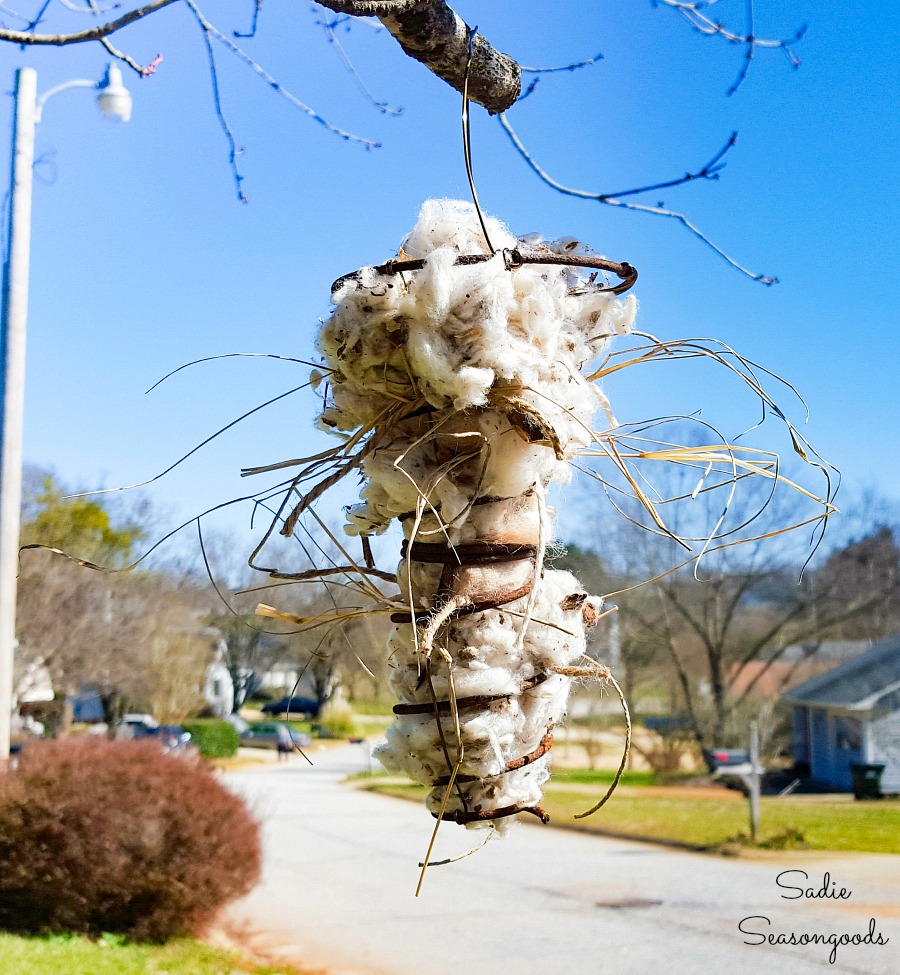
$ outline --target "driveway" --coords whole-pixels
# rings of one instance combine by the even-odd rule
[[[826,972],[890,975],[900,972],[900,857],[836,854],[777,854],[760,861],[707,856],[524,824],[462,862],[429,869],[421,897],[413,896],[433,821],[422,806],[351,789],[341,779],[366,764],[360,745],[313,754],[314,768],[300,761],[229,774],[229,785],[246,796],[264,822],[265,866],[261,886],[229,910],[229,922],[251,930],[280,957],[339,975],[677,975],[812,975]],[[872,923],[873,937],[887,944],[838,944],[832,964],[830,943],[795,946],[759,944],[763,935],[867,935]],[[434,859],[464,852],[479,836],[445,823]],[[800,895],[799,887],[821,888],[827,872],[829,892],[850,891],[844,899],[810,899]]]

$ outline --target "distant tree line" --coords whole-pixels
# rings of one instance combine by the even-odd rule
[[[368,621],[306,632],[254,616],[257,597],[248,576],[233,586],[213,585],[205,571],[162,563],[127,570],[152,532],[152,513],[144,507],[120,514],[95,497],[71,497],[47,472],[31,470],[26,475],[17,615],[16,684],[22,692],[49,678],[57,697],[49,710],[57,722],[67,720],[62,711],[66,699],[88,687],[100,697],[107,722],[115,722],[125,711],[150,711],[161,721],[177,722],[204,710],[203,688],[208,667],[224,642],[223,659],[234,685],[234,711],[239,709],[273,665],[282,660],[305,676],[304,694],[314,694],[323,704],[340,684],[367,696],[382,696],[383,637],[370,637]],[[311,616],[337,600],[320,584],[287,598],[287,608]]]

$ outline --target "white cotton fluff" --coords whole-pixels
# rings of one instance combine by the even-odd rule
[[[464,754],[458,775],[477,777],[477,781],[461,783],[460,790],[472,810],[534,805],[540,798],[540,787],[548,775],[545,757],[515,772],[503,772],[508,763],[537,749],[545,735],[564,719],[571,679],[552,674],[535,686],[523,691],[523,684],[555,667],[575,666],[587,649],[581,602],[569,609],[563,608],[566,597],[584,592],[571,573],[551,569],[544,573],[540,591],[522,646],[518,647],[521,621],[528,600],[523,598],[492,610],[456,619],[446,629],[443,644],[453,658],[453,680],[457,702],[469,697],[509,695],[479,709],[458,709]],[[387,732],[387,741],[375,754],[389,771],[405,774],[419,782],[432,784],[449,773],[435,715],[399,715]],[[430,694],[422,682],[423,663],[414,643],[411,624],[402,624],[393,633],[388,644],[389,684],[401,704],[429,702]],[[447,701],[449,690],[446,667],[435,667],[432,680],[436,699]],[[454,729],[452,714],[441,717],[441,732],[453,751]],[[444,785],[434,787],[426,803],[436,813],[444,797]],[[461,796],[454,790],[446,809],[451,813],[462,808]],[[506,822],[499,819],[494,825],[505,829]]]
[[[497,220],[487,220],[496,255],[484,264],[454,267],[458,255],[485,253],[484,240],[473,206],[458,201],[432,200],[424,203],[417,225],[404,242],[402,255],[427,261],[422,271],[378,276],[371,267],[356,280],[348,280],[335,296],[337,307],[320,332],[318,346],[329,369],[331,397],[318,422],[323,429],[351,431],[376,422],[399,404],[419,403],[447,414],[464,414],[465,427],[482,435],[495,457],[489,465],[490,482],[502,496],[515,496],[519,482],[565,480],[570,476],[564,460],[592,441],[592,418],[605,399],[580,371],[604,352],[613,336],[627,332],[633,323],[637,302],[587,288],[588,274],[569,268],[530,264],[509,272],[501,250],[520,244]],[[407,452],[423,433],[423,426],[408,422],[405,441],[401,423],[391,450],[366,458],[363,468],[369,483],[363,495],[365,507],[351,513],[350,533],[383,531],[393,518],[412,510],[417,491],[429,489],[427,474],[440,468],[437,444],[426,442]],[[504,417],[512,410],[529,419],[540,417],[555,448],[553,455],[538,447],[519,457],[518,435]],[[569,240],[538,245],[532,237],[528,247],[568,253],[584,250]],[[523,469],[520,478],[503,478],[512,463]],[[447,521],[443,511],[443,500],[437,496],[434,508]],[[503,459],[504,452],[517,454],[517,460]]]
[[[548,264],[508,268],[503,249],[584,254],[588,249],[571,239],[547,243],[534,236],[520,241],[493,217],[486,221],[496,256],[480,264],[455,266],[458,255],[486,254],[483,231],[471,204],[435,199],[424,203],[417,225],[404,241],[399,259],[425,259],[422,270],[380,274],[372,266],[344,283],[335,296],[336,310],[320,331],[318,346],[327,368],[330,392],[318,424],[340,434],[371,431],[361,467],[366,480],[360,503],[348,510],[348,534],[378,534],[399,517],[408,541],[447,546],[488,543],[530,547],[538,555],[490,565],[443,565],[404,558],[397,573],[403,602],[418,613],[437,614],[447,598],[500,602],[498,607],[451,617],[438,629],[428,685],[421,644],[429,619],[399,623],[388,641],[390,684],[401,706],[432,705],[428,713],[398,714],[377,754],[386,768],[433,786],[426,805],[433,814],[458,815],[469,825],[505,829],[510,820],[489,813],[535,806],[548,776],[548,755],[541,753],[553,728],[564,718],[571,679],[553,670],[577,666],[586,650],[585,626],[596,618],[599,606],[568,572],[541,570],[542,553],[552,534],[549,516],[540,501],[545,484],[569,480],[569,460],[592,441],[594,415],[606,400],[582,371],[633,324],[637,302],[597,290],[587,272]],[[449,706],[436,716],[432,703],[452,698],[445,655],[452,658],[453,691],[458,705],[459,735]],[[462,747],[456,784],[447,797],[448,753],[455,762]]]

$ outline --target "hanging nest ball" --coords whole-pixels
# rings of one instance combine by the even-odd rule
[[[397,698],[394,721],[376,755],[386,768],[432,787],[426,803],[435,818],[504,831],[515,814],[526,811],[547,819],[538,805],[548,776],[553,729],[563,720],[573,679],[609,677],[608,671],[586,656],[586,632],[604,612],[601,599],[588,595],[571,573],[544,568],[544,555],[553,537],[553,516],[544,499],[548,483],[570,481],[570,459],[592,442],[594,414],[609,407],[600,390],[581,371],[633,325],[636,308],[634,297],[617,297],[637,276],[631,267],[602,259],[574,240],[517,239],[496,220],[488,220],[489,239],[499,248],[490,256],[474,208],[454,200],[427,201],[396,262],[362,269],[335,282],[335,312],[322,328],[317,345],[327,368],[329,391],[318,426],[348,438],[368,436],[358,461],[365,479],[361,503],[348,510],[347,533],[365,536],[382,533],[396,518],[405,536],[397,577],[406,609],[391,616],[395,626],[388,643],[389,682]],[[598,280],[597,268],[613,272],[622,284]]]

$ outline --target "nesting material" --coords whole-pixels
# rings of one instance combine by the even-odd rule
[[[543,569],[545,548],[552,539],[552,517],[543,500],[548,483],[569,481],[571,457],[591,443],[595,414],[608,404],[582,371],[633,324],[636,303],[601,290],[589,273],[551,265],[511,267],[504,248],[572,255],[589,253],[575,241],[518,240],[496,220],[487,221],[496,256],[480,265],[455,266],[460,254],[484,254],[486,241],[470,204],[434,199],[423,206],[417,226],[403,243],[401,257],[425,259],[422,271],[387,274],[368,267],[335,294],[336,309],[318,336],[330,389],[319,425],[340,435],[373,430],[363,461],[362,503],[348,510],[348,534],[377,535],[399,518],[406,539],[397,575],[407,611],[397,614],[388,649],[396,718],[377,756],[385,767],[433,787],[426,804],[434,815],[470,826],[505,828],[517,811],[543,812],[538,805],[548,772],[553,729],[564,717],[573,674],[603,672],[585,658],[586,632],[603,610],[569,572]]]

